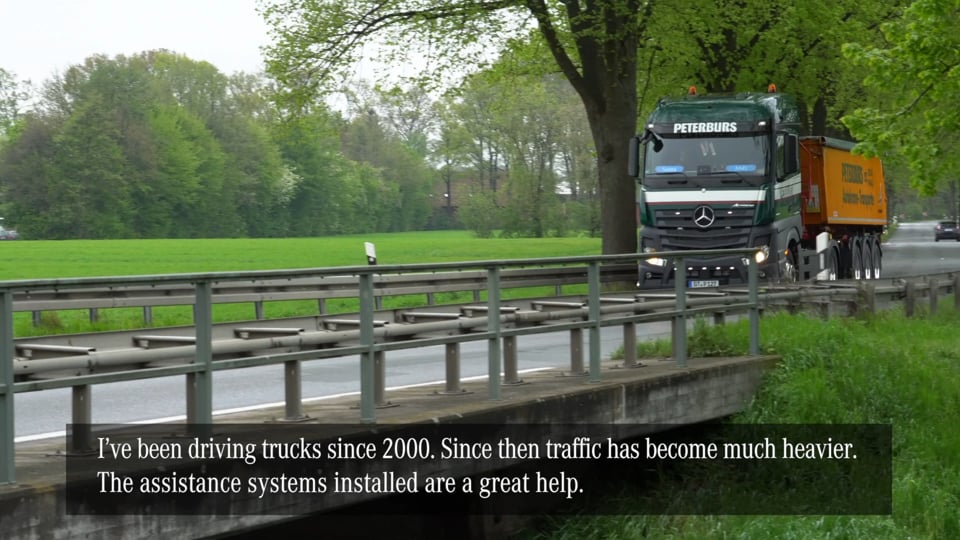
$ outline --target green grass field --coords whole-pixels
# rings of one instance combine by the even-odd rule
[[[315,238],[257,239],[104,240],[0,242],[0,280],[170,274],[181,273],[268,270],[366,265],[364,242],[375,243],[379,264],[400,264],[578,256],[600,254],[600,238],[581,237],[526,239],[480,239],[465,231],[433,231],[427,232],[361,235]],[[17,313],[15,317],[15,336],[22,337],[59,333],[78,333],[143,327],[143,314],[140,308],[100,309],[97,322],[90,322],[87,310],[44,312],[39,326],[34,325],[31,313]],[[264,307],[267,319],[317,314],[317,305],[315,301],[267,302]],[[190,308],[182,307],[154,308],[154,326],[192,325]],[[214,320],[218,322],[253,319],[254,312],[251,304],[214,305]],[[339,299],[328,301],[327,310],[332,313],[356,311],[356,301]],[[423,304],[423,299],[388,298],[385,307],[406,307]],[[468,301],[468,296],[445,293],[437,296],[437,303]]]
[[[600,239],[586,237],[498,239],[480,239],[466,231],[432,231],[428,232],[359,235],[315,238],[248,239],[113,240],[37,241],[0,242],[0,280],[102,276],[136,275],[328,267],[366,264],[363,242],[372,242],[376,245],[379,264],[396,264],[593,255],[600,253]]]

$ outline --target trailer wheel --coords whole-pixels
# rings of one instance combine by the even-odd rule
[[[851,249],[851,277],[856,280],[860,280],[863,279],[863,254],[862,245],[859,238],[855,238],[851,243],[850,249]]]
[[[852,241],[838,243],[835,248],[837,268],[837,275],[836,279],[843,279],[850,278],[852,273]]]
[[[880,279],[882,266],[882,252],[879,238],[877,236],[873,242],[872,258],[873,274],[873,279]]]
[[[872,239],[868,238],[865,238],[862,244],[862,262],[864,279],[869,280],[874,279],[873,254],[874,248]]]

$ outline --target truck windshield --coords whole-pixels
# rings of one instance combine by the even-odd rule
[[[765,175],[768,151],[767,137],[759,134],[753,136],[662,138],[663,145],[658,153],[652,144],[647,144],[644,169],[645,185],[682,183],[686,180],[701,186],[745,183],[756,185],[762,183]]]

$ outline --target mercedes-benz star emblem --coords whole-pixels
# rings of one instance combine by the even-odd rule
[[[699,206],[693,210],[693,220],[696,225],[701,228],[709,228],[714,222],[715,218],[715,214],[712,208],[708,206]]]

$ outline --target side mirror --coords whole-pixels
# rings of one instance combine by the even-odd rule
[[[654,152],[660,152],[663,147],[663,139],[654,132],[648,128],[649,129],[645,129],[643,137],[640,141],[642,144],[646,144],[652,140]]]
[[[629,146],[628,163],[628,174],[633,177],[639,177],[640,146],[645,145],[653,140],[653,146],[654,152],[660,152],[663,147],[663,139],[649,129],[645,129],[643,135],[631,137]]]

